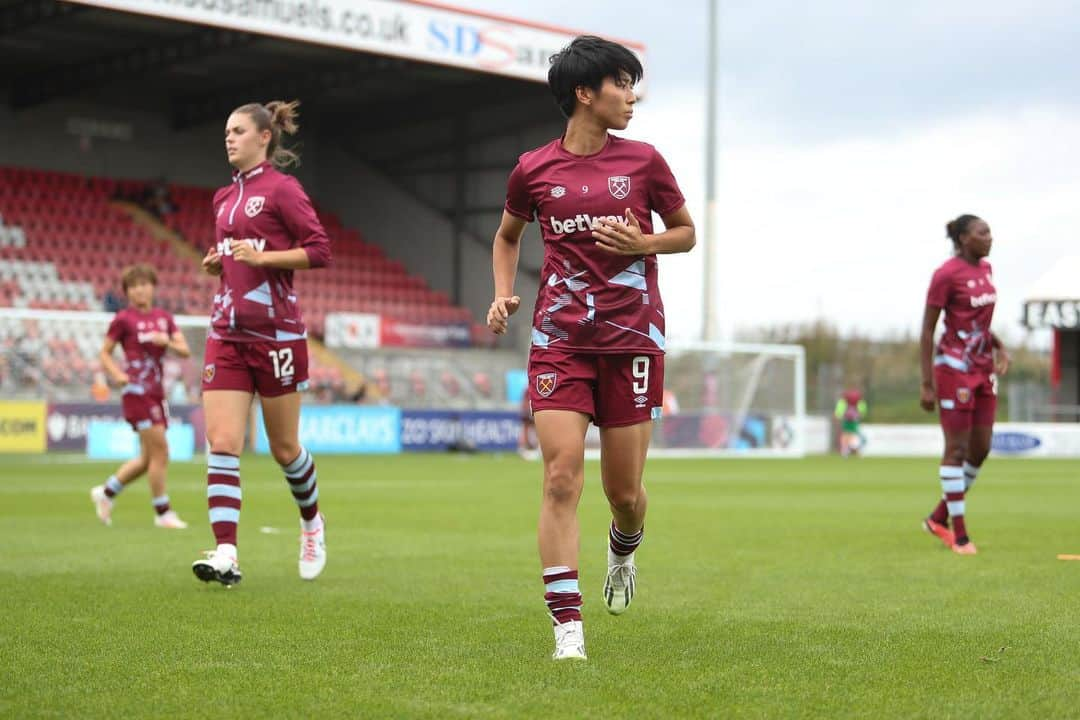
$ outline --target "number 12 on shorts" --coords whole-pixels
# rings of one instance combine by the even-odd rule
[[[649,386],[649,378],[650,356],[635,356],[632,361],[632,375],[634,379],[632,387],[633,392],[638,395],[644,395],[648,392]]]
[[[268,353],[273,365],[275,378],[280,378],[284,376],[291,376],[294,374],[293,361],[293,350],[287,347],[269,351]]]

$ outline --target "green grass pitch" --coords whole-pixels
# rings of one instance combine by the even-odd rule
[[[938,494],[935,460],[651,461],[647,469],[650,509],[634,607],[620,618],[606,615],[600,597],[608,514],[592,463],[580,512],[584,549],[581,566],[588,662],[554,664],[535,544],[540,467],[509,456],[317,457],[322,506],[327,516],[329,561],[325,575],[311,584],[297,579],[297,513],[277,468],[266,458],[245,457],[240,559],[246,579],[231,591],[197,582],[189,566],[213,542],[206,521],[204,468],[180,463],[169,471],[172,504],[193,526],[185,532],[155,529],[144,479],[119,498],[112,529],[98,524],[87,491],[112,469],[110,465],[4,457],[0,489],[0,602],[0,717],[476,718],[673,717],[1060,718],[1080,716],[1080,562],[1058,561],[1057,553],[1080,553],[1080,483],[1076,462],[990,460],[969,499],[969,528],[981,552],[976,557],[956,557],[918,527]]]

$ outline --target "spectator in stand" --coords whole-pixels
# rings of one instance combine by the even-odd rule
[[[114,313],[122,310],[125,306],[124,299],[116,294],[110,287],[106,291],[103,297],[103,306],[105,311]]]
[[[106,380],[104,372],[99,370],[94,373],[94,378],[90,390],[92,398],[97,402],[103,403],[109,400],[111,392]]]
[[[367,385],[364,379],[361,379],[357,385],[349,391],[347,391],[347,401],[356,404],[364,404],[367,399]]]
[[[144,193],[141,203],[143,207],[158,218],[163,220],[178,209],[172,198],[167,181],[163,178],[159,178],[148,185]]]

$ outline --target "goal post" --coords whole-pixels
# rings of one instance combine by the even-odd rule
[[[749,457],[798,458],[806,455],[806,414],[805,349],[800,345],[690,342],[675,344],[667,350],[665,361],[665,393],[663,413],[654,432],[650,455],[654,457]]]
[[[6,398],[36,399],[43,398],[58,401],[82,401],[90,398],[92,385],[105,380],[98,359],[109,326],[115,314],[110,312],[42,310],[23,308],[3,308],[0,312],[0,393]],[[165,391],[168,398],[178,397],[172,392],[177,384],[180,397],[193,393],[201,378],[202,365],[201,358],[209,325],[208,316],[176,315],[174,319],[179,330],[184,334],[193,355],[189,360],[167,355],[163,362]],[[113,355],[119,360],[121,352],[118,348]]]

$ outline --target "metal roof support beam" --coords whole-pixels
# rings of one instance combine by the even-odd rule
[[[11,89],[10,106],[16,110],[32,107],[75,92],[102,85],[121,77],[128,79],[165,69],[175,64],[248,45],[257,37],[251,34],[217,29],[200,30],[168,43],[154,45],[18,78]]]
[[[218,119],[238,105],[252,99],[252,87],[258,88],[258,96],[255,100],[305,98],[328,90],[359,86],[375,72],[384,72],[388,69],[395,69],[400,63],[392,59],[376,58],[372,57],[350,61],[349,67],[329,68],[299,75],[258,79],[210,93],[177,96],[172,99],[172,129],[179,131]]]
[[[10,35],[29,27],[79,13],[87,9],[86,6],[55,2],[57,0],[26,0],[0,8],[0,36]]]

